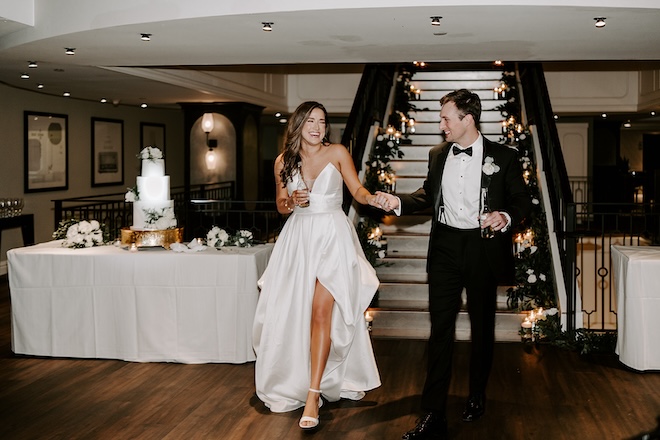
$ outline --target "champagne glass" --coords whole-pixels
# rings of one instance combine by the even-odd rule
[[[301,203],[297,206],[304,208],[308,207],[310,203],[309,200],[309,190],[307,186],[302,177],[300,177],[297,186],[297,190],[300,191],[306,191],[308,196],[307,200],[303,203]]]

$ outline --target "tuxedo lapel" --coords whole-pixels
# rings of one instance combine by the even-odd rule
[[[435,184],[437,189],[436,193],[437,193],[434,205],[435,218],[433,220],[434,222],[439,220],[440,216],[440,211],[442,204],[443,199],[442,188],[442,179],[446,161],[448,156],[449,148],[450,144],[446,144],[442,151],[437,155],[436,160],[436,164],[434,164],[434,169],[436,169],[434,185]]]

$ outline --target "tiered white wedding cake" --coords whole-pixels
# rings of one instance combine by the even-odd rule
[[[165,174],[165,169],[163,155],[159,148],[148,146],[143,149],[138,156],[141,160],[141,175],[137,176],[137,185],[126,193],[126,202],[133,202],[133,223],[129,228],[122,228],[122,244],[138,246],[161,246],[168,248],[171,243],[182,241],[182,228],[177,228],[177,222],[174,211],[174,203],[170,196],[170,177]]]
[[[133,207],[133,224],[130,228],[135,231],[172,229],[178,225],[174,212],[174,203],[170,196],[170,177],[166,175],[162,152],[157,147],[146,147],[139,153],[142,159],[141,168],[141,175],[137,177],[137,193]]]

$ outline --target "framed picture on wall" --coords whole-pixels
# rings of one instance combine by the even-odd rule
[[[98,118],[92,118],[92,186],[103,186],[123,184],[124,179],[123,158],[123,121],[119,120]]]
[[[67,115],[26,111],[24,111],[24,189],[26,193],[43,191],[64,190],[68,189],[68,119]]]
[[[165,124],[142,122],[140,124],[140,150],[148,146],[158,147],[165,154]]]

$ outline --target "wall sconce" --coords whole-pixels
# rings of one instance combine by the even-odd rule
[[[217,165],[217,156],[214,150],[217,146],[217,139],[209,139],[209,136],[212,131],[214,127],[214,121],[212,113],[204,113],[202,117],[201,126],[206,135],[206,144],[209,150],[206,152],[205,159],[206,166],[208,170],[214,170]]]

